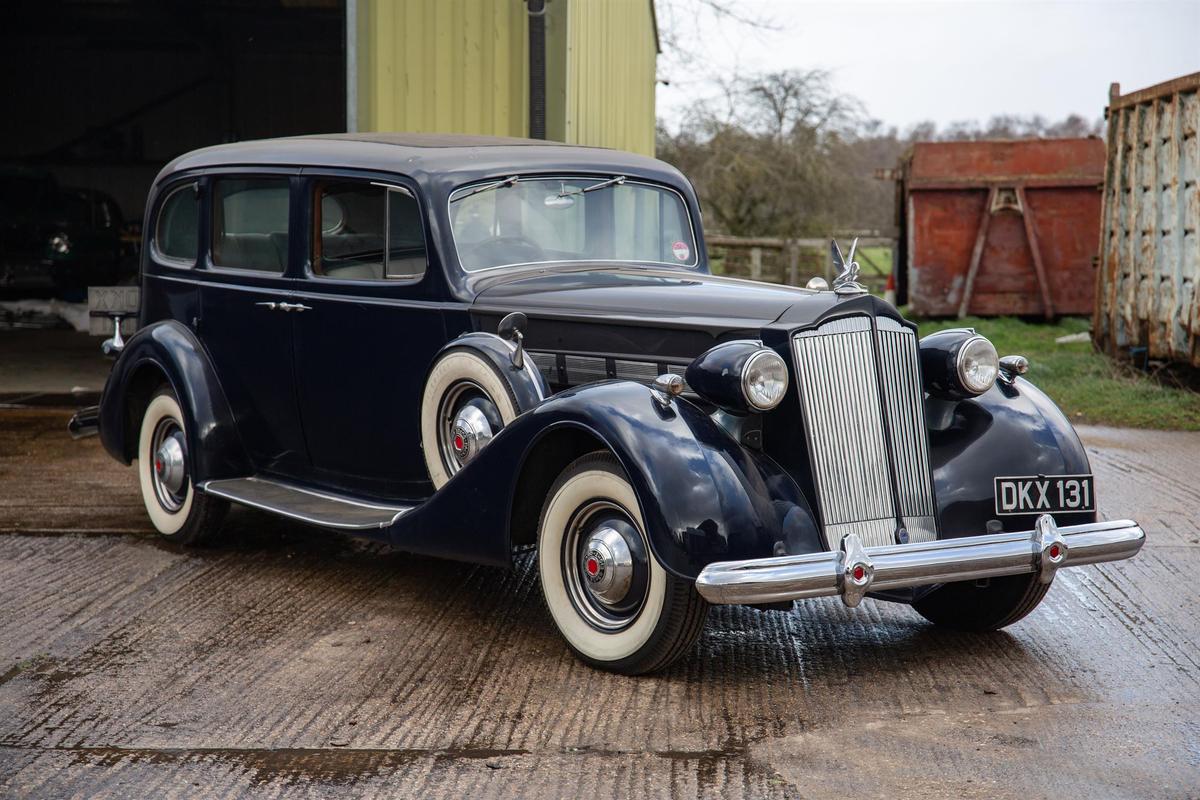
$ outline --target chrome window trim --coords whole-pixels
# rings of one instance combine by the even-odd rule
[[[459,250],[459,243],[454,231],[451,204],[458,192],[488,183],[499,183],[494,179],[481,180],[458,186],[451,190],[446,200],[447,227],[454,249],[455,258],[461,271],[469,275],[477,275],[493,271],[526,266],[594,263],[599,264],[641,264],[653,266],[666,266],[693,271],[699,269],[699,246],[697,241],[696,226],[686,200],[678,190],[671,186],[643,179],[627,177],[623,185],[635,184],[647,186],[671,192],[679,198],[685,212],[691,236],[693,259],[688,263],[626,259],[562,259],[542,261],[518,262],[474,269],[468,269],[463,263]],[[584,179],[602,181],[612,175],[591,175],[532,174],[519,176],[516,181]]]

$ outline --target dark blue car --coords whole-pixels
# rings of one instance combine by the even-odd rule
[[[107,451],[138,471],[148,514],[164,538],[191,545],[216,534],[230,502],[380,540],[405,550],[509,568],[516,552],[533,547],[550,616],[569,645],[587,663],[628,674],[658,670],[690,650],[713,602],[787,608],[796,599],[838,595],[853,607],[865,595],[909,604],[934,623],[978,630],[1007,626],[1036,607],[1060,567],[1131,557],[1144,540],[1132,521],[1099,522],[1088,458],[1069,422],[1047,397],[1020,376],[1026,365],[969,330],[945,331],[918,341],[914,325],[859,285],[851,255],[832,287],[817,278],[802,290],[709,275],[698,201],[687,179],[663,162],[613,151],[530,141],[438,136],[366,134],[305,137],[225,145],[184,155],[161,171],[147,201],[139,331],[122,350],[104,392],[97,425]]]

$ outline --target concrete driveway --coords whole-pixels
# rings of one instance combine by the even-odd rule
[[[232,514],[227,545],[185,552],[157,542],[147,528],[133,473],[105,457],[96,439],[70,442],[61,410],[0,411],[0,797],[83,797],[673,797],[1200,798],[1200,520],[1200,435],[1084,429],[1105,516],[1134,516],[1147,528],[1148,544],[1134,561],[1061,573],[1041,609],[1004,633],[973,635],[934,630],[906,607],[867,600],[855,611],[835,601],[810,601],[787,613],[718,607],[691,656],[665,674],[633,679],[596,672],[574,661],[552,630],[528,559],[513,574],[395,553],[246,511]]]

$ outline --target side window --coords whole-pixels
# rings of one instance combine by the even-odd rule
[[[315,274],[337,279],[382,279],[384,275],[384,256],[386,233],[386,188],[365,182],[318,182],[315,207],[316,215],[313,268]]]
[[[155,243],[157,251],[167,259],[194,264],[198,256],[199,200],[196,183],[188,183],[173,190],[160,207],[155,234]]]
[[[424,275],[427,265],[427,255],[419,207],[414,196],[405,189],[392,188],[387,190],[388,202],[388,257],[386,278],[416,279]]]
[[[415,199],[407,190],[387,187],[363,181],[322,181],[315,186],[314,206],[313,272],[315,276],[349,280],[415,279],[421,277],[426,270],[426,251],[419,209]]]
[[[249,179],[219,179],[213,183],[213,261],[217,266],[282,273],[287,263],[288,242],[289,183],[287,178],[253,178]]]

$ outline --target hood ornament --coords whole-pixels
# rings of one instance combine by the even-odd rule
[[[858,281],[860,266],[854,259],[858,241],[857,236],[852,243],[848,257],[844,257],[836,239],[831,240],[831,252],[835,266],[840,270],[833,282],[833,291],[839,295],[855,295],[868,293],[867,287]]]

